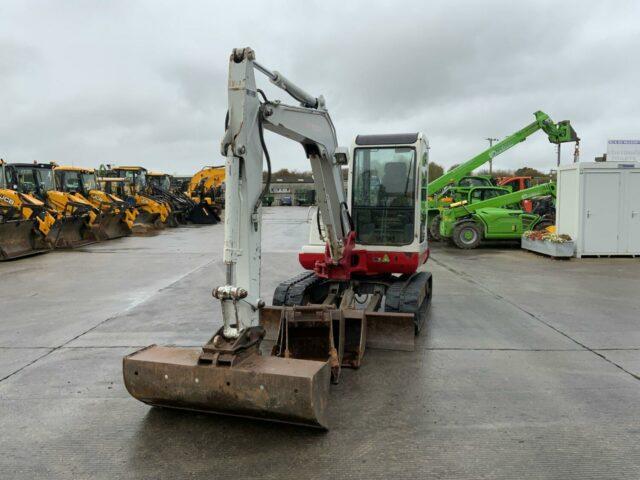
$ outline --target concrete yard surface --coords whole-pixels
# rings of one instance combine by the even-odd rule
[[[153,237],[132,237],[0,264],[0,479],[163,479],[167,478],[226,479],[628,479],[640,478],[640,260],[628,258],[557,261],[501,244],[466,252],[435,244],[427,267],[434,275],[434,298],[426,333],[418,338],[415,352],[368,350],[361,369],[343,371],[340,385],[332,386],[329,410],[333,427],[327,432],[293,426],[150,407],[128,396],[122,381],[122,356],[152,343],[200,347],[221,323],[220,305],[211,296],[212,288],[223,283],[222,243],[224,225],[168,229]],[[262,295],[269,303],[276,284],[300,271],[296,253],[308,236],[307,207],[273,207],[264,211]]]

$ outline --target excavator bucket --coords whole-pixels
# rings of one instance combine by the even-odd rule
[[[57,222],[51,230],[48,237],[52,241],[55,248],[75,248],[98,242],[99,241],[96,232],[91,230],[87,227],[83,218],[79,216],[66,216]]]
[[[250,354],[237,363],[226,365],[214,362],[202,362],[202,349],[157,346],[152,345],[123,358],[123,370],[125,386],[134,398],[151,405],[191,410],[296,424],[324,429],[328,428],[327,409],[331,373],[329,362],[265,356],[258,352]]]
[[[0,260],[3,261],[41,253],[46,253],[52,249],[43,242],[39,241],[34,230],[34,220],[12,220],[0,223]]]
[[[131,231],[128,227],[122,220],[122,214],[106,213],[102,215],[98,228],[98,235],[101,240],[108,240],[122,237],[130,235]]]

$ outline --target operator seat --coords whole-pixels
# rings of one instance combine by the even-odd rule
[[[406,163],[401,161],[385,163],[383,180],[384,194],[384,204],[388,206],[405,206],[408,204],[407,199],[408,192],[413,186],[408,178],[408,172]]]

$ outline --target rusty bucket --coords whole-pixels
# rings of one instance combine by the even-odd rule
[[[238,416],[328,429],[327,406],[331,374],[329,364],[324,362],[265,356],[255,353],[232,365],[222,365],[201,362],[202,349],[195,348],[164,347],[152,345],[125,357],[123,361],[124,382],[129,393],[138,400],[151,405]]]
[[[35,225],[34,220],[10,220],[0,223],[0,261],[8,260],[50,251],[50,249],[45,243],[38,240],[37,235],[34,230]]]
[[[95,234],[86,226],[85,219],[81,216],[74,216],[66,216],[56,222],[56,223],[50,231],[47,237],[53,244],[55,248],[75,248],[98,242],[98,240]]]
[[[102,240],[108,240],[122,237],[130,235],[131,231],[123,220],[123,214],[111,213],[103,213],[101,216],[98,228],[98,237]]]

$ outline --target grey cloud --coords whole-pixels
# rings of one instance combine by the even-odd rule
[[[356,133],[422,130],[431,138],[432,159],[447,165],[464,160],[486,146],[486,136],[504,137],[530,122],[534,111],[542,108],[556,120],[571,119],[580,135],[585,160],[605,150],[607,138],[617,136],[639,137],[640,69],[635,63],[640,40],[640,7],[634,2],[617,2],[615,10],[603,2],[550,2],[450,2],[380,2],[294,1],[246,3],[193,1],[188,3],[128,2],[39,2],[8,0],[0,19],[0,103],[6,107],[0,121],[0,154],[13,160],[54,159],[92,165],[135,160],[154,169],[188,173],[210,163],[220,163],[218,148],[226,106],[226,68],[231,47],[252,45],[262,63],[280,71],[311,92],[325,95],[342,144],[349,144]],[[499,157],[500,166],[516,167],[525,163],[547,169],[554,165],[555,152],[541,134]],[[308,168],[300,148],[271,134],[267,136],[275,167]],[[271,98],[290,99],[258,75],[258,80]],[[563,161],[570,161],[570,148],[564,147]]]

